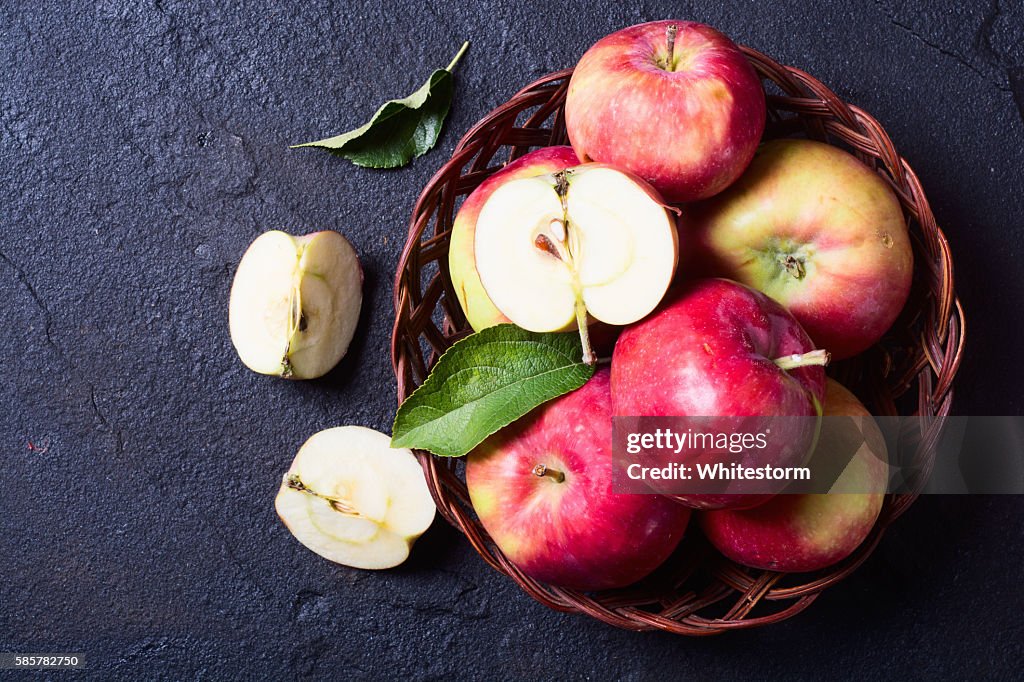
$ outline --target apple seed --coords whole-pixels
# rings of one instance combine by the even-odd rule
[[[550,239],[545,234],[538,234],[534,243],[537,248],[560,260],[563,260],[557,249]]]

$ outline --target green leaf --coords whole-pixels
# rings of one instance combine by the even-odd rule
[[[462,456],[492,434],[545,402],[582,386],[594,374],[594,366],[583,363],[579,333],[531,333],[511,324],[504,324],[482,330],[457,342],[440,357],[424,383],[405,400],[398,410],[393,427],[392,446],[422,449],[443,456]]]
[[[453,93],[453,77],[451,71],[470,45],[466,42],[446,69],[435,70],[425,84],[405,99],[386,101],[366,124],[350,132],[317,141],[292,146],[292,148],[305,147],[319,147],[348,159],[358,166],[377,168],[394,168],[406,165],[414,158],[422,155],[435,145],[450,107]]]

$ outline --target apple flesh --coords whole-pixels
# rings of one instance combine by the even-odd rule
[[[582,332],[585,359],[592,361],[586,328],[587,316],[612,325],[624,325],[640,319],[656,307],[671,282],[679,256],[674,218],[651,187],[631,174],[600,164],[587,164],[553,174],[511,180],[495,190],[482,207],[477,222],[475,240],[476,263],[484,289],[498,310],[515,324],[530,331],[547,332],[565,329],[575,322]]]
[[[612,428],[608,370],[599,370],[584,387],[546,404],[486,440],[469,455],[466,466],[466,479],[471,501],[486,531],[511,562],[532,578],[563,587],[587,591],[624,587],[645,577],[667,559],[682,539],[691,511],[660,496],[616,494],[612,492]]]
[[[694,22],[668,20],[627,27],[600,40],[584,54],[571,76],[565,107],[566,128],[574,150],[582,161],[597,161],[621,166],[647,180],[670,202],[684,202],[709,197],[721,191],[740,176],[749,163],[760,140],[766,121],[765,95],[754,69],[734,43],[711,27]]]
[[[623,417],[713,417],[702,424],[710,431],[726,433],[759,430],[767,423],[773,432],[766,448],[747,450],[743,463],[747,466],[799,467],[811,453],[825,391],[824,365],[828,355],[817,349],[794,318],[776,302],[746,286],[724,279],[699,280],[671,293],[655,313],[624,330],[616,343],[611,366],[613,414]],[[742,493],[743,486],[736,487],[742,492],[681,494],[672,496],[679,502],[697,508],[747,507],[765,500],[766,494]],[[678,462],[692,467],[696,462],[732,464],[737,456],[692,448],[677,453],[652,452],[653,467]],[[776,416],[805,417],[810,419],[771,420]]]
[[[707,538],[724,555],[741,564],[759,569],[792,572],[814,571],[833,564],[849,556],[866,538],[880,513],[887,484],[888,467],[884,460],[885,442],[877,425],[865,407],[845,387],[829,379],[824,409],[825,417],[848,416],[856,418],[850,421],[825,419],[816,452],[842,451],[859,444],[860,448],[828,494],[787,494],[776,496],[762,506],[744,510],[725,510],[706,512],[701,515],[701,524]]]
[[[485,291],[476,267],[475,246],[476,224],[482,207],[497,188],[512,180],[557,172],[579,164],[578,158],[569,146],[555,146],[538,149],[519,158],[493,174],[477,187],[462,204],[454,220],[449,245],[449,272],[454,291],[469,324],[476,331],[510,321],[495,306]]]
[[[718,197],[692,207],[682,228],[694,245],[691,270],[737,279],[767,294],[788,308],[816,342],[839,360],[860,353],[878,341],[898,317],[909,295],[913,266],[912,250],[900,204],[881,177],[848,153],[830,145],[806,140],[778,140],[765,143],[742,178]]]
[[[417,460],[410,450],[390,447],[390,437],[370,429],[354,426],[331,428],[315,434],[303,445],[283,479],[275,504],[279,516],[297,540],[312,551],[333,562],[362,569],[382,569],[396,566],[405,560],[413,543],[432,523],[436,509]]]
[[[270,231],[257,238],[243,256],[234,279],[229,302],[229,327],[232,341],[243,363],[255,372],[293,379],[308,379],[322,376],[335,366],[345,354],[353,337],[361,309],[363,274],[355,250],[344,237],[334,231],[323,231],[297,237],[278,231]]]

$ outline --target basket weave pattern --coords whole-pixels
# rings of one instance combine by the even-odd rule
[[[954,291],[951,253],[918,180],[878,122],[859,108],[843,102],[823,84],[798,69],[781,65],[753,49],[742,48],[766,87],[768,108],[767,138],[800,135],[842,146],[880,174],[894,190],[904,209],[914,246],[915,272],[910,300],[892,332],[869,352],[831,368],[829,372],[861,397],[876,415],[916,414],[920,426],[902,440],[928,469],[952,401],[952,387],[964,345],[964,316]],[[788,574],[744,568],[714,552],[693,525],[676,554],[652,577],[627,589],[584,594],[540,583],[522,574],[491,541],[470,507],[460,461],[416,453],[441,514],[465,535],[487,564],[512,578],[533,598],[556,610],[584,613],[615,626],[633,630],[661,630],[688,635],[705,635],[779,622],[805,609],[822,591],[855,570],[875,548],[886,528],[914,501],[916,495],[888,495],[874,530],[856,552],[843,562],[813,574]],[[395,279],[392,354],[399,402],[405,399],[424,379],[434,361],[449,345],[470,332],[447,275],[447,245],[457,203],[501,166],[537,147],[567,144],[563,108],[571,69],[549,74],[526,87],[481,120],[460,140],[451,158],[429,181],[415,206]]]

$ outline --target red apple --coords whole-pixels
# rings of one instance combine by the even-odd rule
[[[702,514],[701,523],[706,536],[723,554],[737,562],[754,568],[790,572],[814,571],[833,564],[847,557],[864,541],[879,515],[887,483],[887,466],[884,460],[885,443],[877,425],[863,405],[849,391],[833,380],[828,380],[824,411],[825,417],[850,416],[855,420],[824,419],[821,436],[815,452],[842,451],[860,446],[856,454],[828,494],[785,494],[774,497],[764,505],[752,509],[715,511]]]
[[[449,271],[454,290],[469,323],[475,331],[511,321],[497,309],[484,289],[476,267],[475,248],[476,223],[483,205],[498,188],[512,180],[557,172],[579,164],[579,160],[571,148],[567,146],[555,146],[538,149],[515,160],[486,179],[470,194],[461,206],[454,221],[449,246]]]
[[[698,280],[670,294],[654,314],[624,330],[616,343],[611,366],[613,414],[624,417],[716,417],[700,422],[709,432],[731,433],[773,430],[765,448],[745,450],[741,464],[750,467],[800,467],[812,450],[825,389],[826,353],[816,350],[805,332],[786,310],[763,294],[728,279]],[[732,486],[722,495],[702,493],[674,495],[679,502],[698,508],[748,507],[765,500],[764,481]],[[677,452],[651,451],[652,465],[661,467],[670,462],[688,465],[738,463],[736,454],[699,448],[687,448]],[[808,419],[771,420],[775,416],[804,417]]]
[[[535,579],[568,588],[588,591],[622,587],[642,579],[666,560],[683,536],[690,514],[689,510],[659,495],[629,495],[612,493],[612,425],[608,370],[600,370],[580,389],[544,405],[489,438],[467,457],[466,480],[473,506],[493,541],[518,568]]]
[[[708,26],[693,22],[669,20],[641,24],[618,31],[598,41],[581,58],[570,81],[565,108],[567,133],[578,156],[584,161],[594,160],[621,166],[648,180],[670,202],[690,201],[715,195],[734,181],[748,165],[761,138],[766,119],[765,96],[756,73],[739,48],[723,34]]]
[[[703,269],[704,274],[729,277],[759,289],[787,307],[817,343],[838,359],[852,356],[875,344],[890,327],[906,303],[911,283],[913,256],[901,207],[894,193],[879,175],[849,154],[831,145],[806,140],[778,140],[765,143],[742,178],[717,197],[692,207],[681,227],[691,251],[691,271]]]

